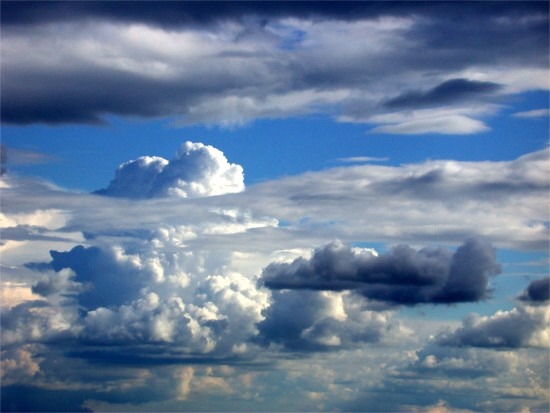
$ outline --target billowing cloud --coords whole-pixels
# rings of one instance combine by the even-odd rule
[[[211,146],[200,143],[185,142],[177,152],[175,158],[169,161],[160,157],[144,156],[120,165],[116,171],[115,177],[107,188],[95,192],[102,195],[131,198],[150,198],[166,196],[175,196],[183,198],[190,198],[216,195],[239,192],[244,190],[244,180],[242,166],[235,164],[230,164],[221,151]]]
[[[368,252],[355,252],[349,246],[336,242],[316,250],[310,260],[300,258],[290,263],[273,263],[264,269],[261,283],[271,289],[305,289],[335,291],[349,290],[354,291],[370,299],[396,304],[413,305],[423,303],[447,303],[477,301],[486,298],[488,294],[488,276],[500,273],[500,268],[496,261],[494,249],[488,244],[475,239],[469,239],[452,254],[449,250],[425,248],[417,251],[406,245],[399,245],[386,254],[375,256]]]
[[[42,123],[55,124],[80,122],[102,123],[107,115],[176,118],[176,125],[201,124],[238,125],[260,118],[281,118],[314,113],[320,113],[347,121],[372,123],[378,133],[435,133],[466,134],[487,131],[483,118],[491,114],[478,102],[501,102],[505,95],[535,89],[547,89],[548,7],[543,3],[506,4],[498,8],[470,3],[460,8],[446,2],[437,5],[324,3],[312,7],[304,3],[249,3],[214,8],[206,4],[142,4],[129,10],[115,5],[87,4],[2,4],[2,121],[16,124]],[[465,104],[469,113],[429,121],[430,117],[411,119],[409,124],[392,125],[380,124],[377,116],[391,114],[392,110],[417,108],[426,104],[451,110]],[[403,94],[403,85],[414,85],[409,93]]]
[[[285,349],[296,351],[324,351],[352,347],[360,343],[376,343],[394,340],[398,337],[407,335],[406,331],[400,328],[399,323],[391,319],[391,313],[366,310],[358,297],[349,294],[325,291],[293,291],[276,291],[272,293],[273,302],[264,312],[265,319],[258,324],[259,334],[258,341],[264,345],[271,344],[281,345]]]
[[[488,317],[472,314],[463,321],[463,326],[451,333],[442,333],[437,339],[437,343],[446,346],[464,346],[498,348],[515,348],[528,346],[546,348],[550,345],[550,330],[548,326],[550,322],[550,307],[541,307],[519,306],[509,311],[500,311],[493,315]]]
[[[524,307],[490,317],[478,316],[469,328],[480,338],[476,342],[456,321],[408,319],[402,315],[417,311],[394,306],[478,301],[497,294],[504,278],[495,278],[489,290],[487,281],[498,268],[491,245],[520,247],[531,252],[547,248],[547,215],[548,153],[546,149],[506,162],[430,161],[402,166],[352,165],[249,185],[246,191],[194,197],[161,196],[145,199],[71,192],[41,181],[5,174],[1,223],[11,237],[2,244],[2,294],[12,296],[2,302],[2,356],[4,373],[3,406],[20,406],[24,397],[50,398],[62,389],[76,411],[86,406],[101,410],[198,410],[207,397],[213,409],[242,409],[243,403],[297,410],[362,410],[366,397],[387,410],[407,410],[438,405],[443,387],[429,390],[434,381],[460,392],[473,380],[475,401],[466,403],[447,389],[444,405],[479,411],[485,392],[496,398],[508,393],[522,396],[512,407],[539,406],[546,393],[542,358],[516,358],[517,352],[539,352],[545,340],[541,324],[543,306],[526,301]],[[523,322],[517,337],[502,336],[509,347],[488,345],[502,326]],[[401,395],[409,388],[421,389],[408,408],[393,400],[391,394]],[[489,382],[504,369],[511,374],[505,391],[500,392]],[[167,167],[150,156],[153,173],[158,165],[160,176]],[[367,245],[385,251],[385,245],[401,245],[378,255]],[[430,334],[435,337],[429,346],[421,347]],[[197,158],[197,171],[209,162]],[[449,328],[446,333],[436,334],[442,325]],[[280,285],[264,289],[265,281]],[[443,336],[450,340],[448,344],[437,343]],[[466,311],[459,304],[452,311]]]

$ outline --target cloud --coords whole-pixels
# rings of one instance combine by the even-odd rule
[[[221,151],[211,146],[200,143],[185,142],[176,154],[175,158],[169,161],[159,157],[144,156],[122,164],[118,168],[114,178],[106,189],[95,191],[101,195],[138,199],[168,196],[175,196],[183,198],[189,198],[218,195],[239,192],[244,190],[244,179],[242,166],[235,164],[230,164]]]
[[[442,83],[427,91],[422,92],[418,91],[406,92],[398,96],[387,101],[385,105],[390,108],[428,106],[442,104],[447,104],[454,101],[461,101],[465,99],[473,99],[479,96],[497,91],[500,87],[497,83],[486,82],[464,79],[451,79]]]
[[[304,289],[334,291],[348,290],[357,292],[367,298],[395,304],[414,305],[422,303],[445,304],[459,302],[478,301],[488,297],[488,276],[500,273],[500,268],[495,259],[495,250],[489,245],[476,239],[469,239],[452,254],[448,250],[425,248],[417,251],[406,245],[399,245],[386,254],[375,256],[368,252],[355,252],[349,247],[339,242],[335,242],[316,250],[310,260],[299,258],[291,263],[274,263],[263,269],[261,283],[271,289]]]
[[[550,321],[550,310],[546,307],[530,307],[521,305],[509,311],[500,311],[492,316],[486,317],[472,314],[462,321],[464,325],[453,332],[440,334],[436,340],[439,345],[456,347],[465,346],[489,348],[502,348],[509,349],[527,347],[547,348],[550,344],[550,333],[547,326]]]
[[[493,105],[476,105],[472,107],[457,107],[443,106],[435,108],[413,109],[365,116],[363,112],[354,111],[348,115],[342,116],[338,119],[343,122],[358,122],[376,124],[381,124],[370,130],[371,133],[406,134],[404,135],[430,133],[453,134],[468,134],[484,132],[490,130],[482,121],[476,118],[493,114],[498,109]]]
[[[538,109],[534,110],[526,111],[514,113],[515,114],[511,115],[517,118],[527,119],[536,118],[541,118],[548,117],[550,113],[550,109]]]
[[[265,319],[258,324],[259,335],[255,340],[265,345],[274,344],[279,345],[288,350],[305,352],[312,351],[327,351],[353,347],[361,343],[376,343],[394,340],[398,337],[404,337],[408,334],[405,329],[400,329],[399,323],[391,319],[391,313],[367,310],[356,296],[329,291],[273,291],[272,296],[272,303],[264,312]]]
[[[391,125],[378,126],[369,132],[374,133],[401,134],[407,135],[416,134],[427,134],[431,133],[448,134],[452,135],[471,134],[488,131],[489,129],[484,123],[478,120],[459,115],[449,116],[436,117],[428,119],[422,118]]]
[[[538,303],[543,304],[549,300],[550,292],[550,276],[542,279],[532,281],[527,288],[518,298],[522,301],[527,303],[538,304]]]
[[[378,162],[383,162],[388,161],[389,158],[385,157],[379,157],[361,156],[357,156],[355,157],[338,158],[334,160],[336,161],[346,163],[359,163]]]
[[[486,275],[495,263],[491,246],[475,240],[453,249],[469,236],[487,236],[495,247],[520,247],[528,251],[547,250],[547,212],[548,154],[546,150],[503,162],[466,162],[438,160],[400,166],[350,165],[259,183],[242,192],[183,199],[173,195],[141,200],[73,192],[37,180],[4,175],[2,225],[20,237],[2,246],[2,288],[13,285],[25,292],[2,311],[2,350],[22,367],[11,372],[10,395],[25,386],[27,393],[45,397],[60,388],[81,392],[80,403],[106,410],[197,410],[206,397],[214,408],[242,409],[243,403],[297,410],[345,409],[356,397],[381,390],[375,406],[387,406],[379,398],[411,389],[423,389],[410,405],[433,406],[441,397],[442,387],[426,391],[427,382],[442,382],[462,393],[464,384],[475,380],[475,402],[463,404],[446,389],[448,406],[475,409],[484,392],[503,400],[488,381],[503,373],[501,355],[513,351],[506,348],[440,345],[433,342],[415,365],[400,364],[446,321],[412,320],[393,310],[400,303],[458,302],[488,295]],[[507,380],[520,383],[505,389],[526,396],[531,382],[536,383],[529,406],[539,405],[544,386],[540,356],[529,363],[510,359],[519,366]],[[293,260],[298,268],[312,270],[311,280],[289,270],[295,283],[315,283],[315,288],[267,289],[257,282],[263,268],[292,269]],[[328,243],[337,236],[351,245],[403,245],[378,256],[372,250]],[[541,352],[533,343],[544,338],[533,336],[513,352]],[[360,278],[358,268],[371,277],[380,280],[376,285]],[[222,365],[234,369],[235,374],[221,374]],[[37,239],[28,231],[38,231],[48,239]],[[482,352],[499,353],[491,361]],[[35,367],[28,360],[39,366],[39,373],[29,374]],[[387,272],[366,273],[370,267]],[[403,292],[402,281],[407,282],[409,294]],[[324,246],[310,256],[314,245]],[[418,248],[423,244],[441,248]],[[30,355],[15,352],[24,348]]]
[[[401,126],[381,124],[378,133],[434,133],[465,134],[483,132],[487,127],[477,118],[491,114],[479,109],[478,101],[501,103],[504,94],[547,88],[548,15],[544,5],[532,4],[520,6],[511,3],[497,9],[472,3],[461,9],[449,3],[424,5],[344,4],[329,3],[320,5],[274,3],[266,4],[248,3],[241,5],[228,5],[215,10],[210,5],[141,5],[129,11],[115,5],[85,4],[79,5],[41,4],[3,5],[2,118],[5,123],[26,124],[103,123],[108,115],[169,118],[176,125],[205,124],[236,126],[261,118],[284,118],[318,113],[354,122],[369,119],[377,126],[376,116],[391,113],[392,107],[433,105],[433,110],[446,106],[467,105],[472,116],[457,114],[429,122],[430,117],[410,119],[411,124]],[[412,92],[403,95],[403,85],[415,85]],[[370,39],[360,44],[352,40],[358,38]]]

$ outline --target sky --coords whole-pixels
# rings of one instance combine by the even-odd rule
[[[1,111],[2,171],[0,177],[1,411],[177,411],[544,412],[550,409],[549,209],[549,4],[543,1],[425,2],[1,2]]]

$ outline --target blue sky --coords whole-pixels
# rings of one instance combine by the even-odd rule
[[[547,411],[549,407],[548,205],[549,155],[548,2],[17,2],[5,1],[2,6],[2,150],[1,201],[2,411],[382,411],[397,412]]]
[[[260,119],[240,127],[206,126],[173,127],[171,118],[144,121],[109,117],[109,124],[101,127],[80,125],[55,126],[33,125],[25,127],[6,125],[3,129],[3,141],[6,146],[45,155],[42,162],[13,165],[13,169],[23,173],[41,176],[61,186],[88,191],[97,189],[111,178],[114,168],[125,161],[146,155],[156,155],[169,158],[183,140],[197,140],[221,149],[229,159],[245,167],[245,181],[250,184],[264,180],[295,174],[308,170],[317,170],[342,165],[340,159],[362,156],[376,158],[372,162],[394,165],[424,161],[428,159],[452,159],[469,161],[490,160],[510,160],[545,146],[548,127],[548,117],[529,119],[513,118],[513,113],[538,109],[547,106],[548,96],[546,92],[528,92],[509,99],[501,113],[488,119],[489,131],[474,135],[453,136],[434,134],[416,136],[371,133],[368,125],[335,122],[330,118],[321,114],[287,119]],[[94,168],[95,174],[86,173]]]

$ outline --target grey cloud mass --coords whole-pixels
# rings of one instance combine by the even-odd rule
[[[386,254],[375,256],[368,252],[355,252],[349,247],[338,242],[333,243],[315,251],[311,259],[298,258],[291,263],[274,263],[263,269],[261,283],[271,289],[304,289],[334,291],[353,290],[367,298],[396,304],[413,305],[424,303],[450,303],[482,300],[488,296],[488,276],[500,273],[500,267],[496,261],[494,249],[487,243],[474,239],[469,239],[452,254],[449,250],[425,248],[417,251],[406,245],[399,245]]]
[[[506,3],[497,7],[487,4],[441,2],[435,5],[375,2],[292,2],[195,4],[190,2],[142,3],[130,9],[114,3],[26,3],[2,2],[2,122],[13,124],[103,123],[108,115],[171,118],[181,125],[197,124],[238,125],[262,118],[280,118],[320,113],[345,121],[385,124],[376,117],[404,108],[429,106],[433,109],[460,110],[460,114],[427,124],[414,116],[416,132],[477,133],[487,128],[479,118],[489,116],[492,111],[471,101],[500,102],[505,96],[527,90],[547,89],[548,13],[547,5],[540,2]],[[378,132],[401,133],[403,126],[383,127]],[[413,92],[402,94],[403,84],[414,85]],[[520,79],[512,75],[519,68],[527,74]]]
[[[542,279],[532,281],[523,293],[519,297],[519,299],[525,302],[535,304],[539,303],[544,304],[549,300],[550,294],[550,276]]]

